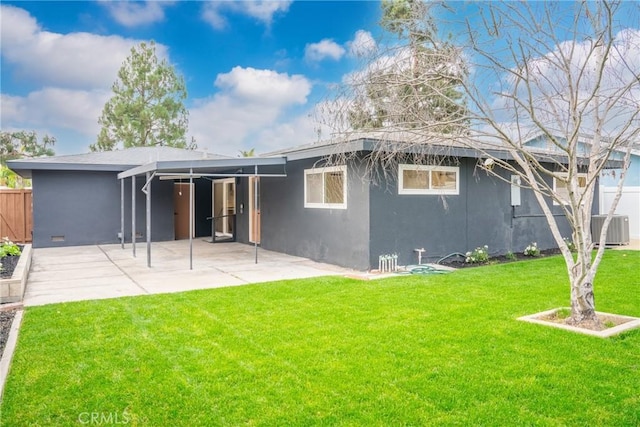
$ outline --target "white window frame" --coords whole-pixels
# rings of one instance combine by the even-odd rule
[[[304,172],[304,208],[330,209],[347,209],[347,169],[345,164],[340,166],[324,167],[319,168],[305,169]],[[324,173],[342,172],[343,176],[343,203],[311,203],[307,202],[307,179],[308,175],[323,173],[322,186],[323,200],[325,200],[325,186]]]
[[[581,188],[586,188],[587,174],[585,173],[579,173],[575,175],[579,178],[584,178],[585,182],[585,187]],[[556,195],[557,193],[557,179],[554,175],[553,180],[553,190]],[[563,178],[567,178],[569,174],[567,173],[561,172],[563,173],[556,173],[556,175]],[[554,199],[552,204],[557,206],[561,205],[558,201]],[[567,206],[570,202],[567,200],[563,200],[562,206],[563,205]],[[567,191],[568,193],[568,188]]]
[[[459,195],[460,179],[460,171],[459,167],[451,166],[418,165],[413,164],[400,164],[398,171],[398,195]],[[455,173],[455,189],[435,189],[431,188],[427,189],[404,189],[404,170],[422,171],[451,172]],[[431,185],[431,180],[429,180],[429,185]]]

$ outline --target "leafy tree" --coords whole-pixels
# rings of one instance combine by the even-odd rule
[[[383,0],[380,26],[388,32],[396,36],[401,43],[381,55],[369,64],[366,71],[356,74],[351,81],[353,92],[346,97],[351,101],[346,111],[348,125],[355,129],[375,129],[387,126],[409,129],[423,128],[428,125],[433,132],[450,132],[461,128],[455,124],[465,117],[465,107],[460,89],[465,73],[458,51],[452,43],[440,40],[433,20],[430,15],[430,5],[420,0]]]
[[[52,148],[55,144],[55,138],[45,135],[40,142],[35,131],[16,131],[14,132],[0,131],[0,186],[7,186],[12,188],[21,187],[24,183],[21,178],[6,166],[6,161],[23,158],[31,158],[45,156],[51,156],[55,154]]]
[[[255,148],[251,148],[250,150],[239,150],[239,157],[254,157],[255,155]]]
[[[165,145],[180,148],[194,148],[194,143],[187,145],[185,137],[188,121],[188,113],[183,102],[187,96],[186,88],[183,78],[177,75],[173,67],[165,60],[159,61],[156,55],[155,42],[149,44],[143,43],[131,49],[130,55],[123,64],[118,73],[118,79],[112,86],[113,96],[105,105],[98,122],[102,126],[96,144],[90,145],[91,151],[105,151],[128,147]]]
[[[6,166],[6,161],[21,158],[31,158],[45,156],[50,156],[54,155],[53,147],[56,141],[54,137],[46,135],[39,142],[36,131],[16,131],[14,132],[0,131],[0,163]]]

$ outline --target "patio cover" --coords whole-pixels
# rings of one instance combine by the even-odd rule
[[[132,248],[133,256],[136,256],[135,192],[136,178],[139,174],[145,176],[146,181],[142,189],[146,196],[146,240],[147,266],[151,268],[151,182],[155,176],[179,179],[188,179],[191,185],[194,178],[207,177],[285,177],[287,157],[254,157],[188,160],[156,161],[137,166],[117,174],[121,184],[121,245],[124,250],[124,182],[127,177],[132,179]],[[190,222],[189,229],[193,230],[193,189],[190,184],[189,220]],[[190,269],[193,269],[193,235],[189,233],[189,252]],[[260,171],[258,167],[282,167],[282,172],[277,173]],[[258,183],[255,179],[255,200],[256,206],[258,201]],[[254,244],[255,250],[255,263],[258,262],[257,240]],[[252,172],[245,172],[246,168]]]

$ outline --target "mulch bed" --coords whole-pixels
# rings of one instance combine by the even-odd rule
[[[540,320],[561,324],[563,324],[580,327],[584,329],[588,329],[598,331],[604,330],[632,321],[633,319],[626,318],[614,315],[604,314],[597,314],[598,319],[600,320],[600,324],[589,321],[585,321],[578,325],[571,324],[569,318],[561,316],[554,312],[553,314],[539,317]]]
[[[16,308],[11,310],[0,310],[0,357],[4,350],[8,337],[12,322],[16,312]]]
[[[2,266],[2,270],[0,270],[0,279],[11,278],[14,270],[18,263],[21,256],[8,256],[6,257],[0,258],[0,263]]]
[[[8,338],[9,332],[17,309],[6,309],[4,310],[0,308],[0,356],[3,352]],[[6,257],[0,258],[0,263],[2,266],[2,270],[0,270],[0,279],[6,279],[11,278],[21,256],[8,256]],[[22,251],[23,246],[19,245]]]
[[[0,263],[1,267],[0,272],[0,279],[11,278],[14,270],[18,263],[21,256],[7,256],[0,258]],[[20,249],[21,253],[24,249],[24,245],[17,245]]]
[[[547,256],[560,254],[562,252],[557,248],[552,249],[542,250],[541,249],[539,257],[526,256],[523,252],[513,254],[515,258],[508,258],[504,255],[491,257],[487,263],[466,263],[463,257],[451,258],[440,263],[442,265],[458,269],[461,268],[469,268],[480,267],[488,265],[497,264],[508,263],[539,258]]]

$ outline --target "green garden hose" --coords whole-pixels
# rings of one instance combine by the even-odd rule
[[[436,268],[426,265],[410,265],[406,266],[404,271],[397,273],[402,274],[427,275],[434,274],[446,274],[450,271],[436,269]]]

